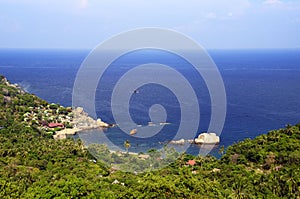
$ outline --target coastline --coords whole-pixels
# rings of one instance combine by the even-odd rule
[[[55,132],[55,133],[53,136],[54,139],[63,139],[67,138],[68,135],[74,135],[79,132],[81,131],[93,129],[102,128],[109,128],[114,126],[113,124],[109,124],[105,122],[104,122],[99,118],[96,120],[95,120],[89,116],[88,115],[84,110],[82,107],[77,107],[72,110],[73,116],[72,120],[73,119],[70,123],[73,127],[71,128],[65,128],[61,130]]]

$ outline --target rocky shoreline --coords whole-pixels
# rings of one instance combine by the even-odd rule
[[[18,108],[24,110],[24,112],[21,117],[22,118],[22,122],[30,126],[36,126],[39,130],[47,133],[52,135],[54,139],[65,139],[69,135],[73,135],[81,131],[90,129],[103,128],[107,128],[115,126],[104,122],[100,119],[95,120],[86,113],[82,107],[73,108],[71,107],[65,107],[58,104],[52,103],[51,104],[43,100],[35,100],[40,102],[38,104],[32,103],[26,107],[22,106],[18,106]],[[2,74],[0,77],[0,83],[8,87],[1,88],[3,95],[3,102],[8,104],[13,103],[17,101],[16,96],[10,95],[11,89],[16,91],[21,96],[28,94],[20,85],[10,83]],[[32,100],[35,96],[32,95],[31,100]]]
[[[54,139],[64,139],[69,135],[73,135],[81,131],[93,129],[102,128],[108,128],[113,127],[116,125],[106,123],[104,122],[99,118],[96,120],[95,120],[89,116],[88,117],[88,113],[86,113],[82,107],[77,107],[72,110],[73,116],[72,121],[69,123],[74,127],[70,128],[66,128],[56,132],[53,136]]]
[[[109,124],[104,122],[99,118],[95,120],[86,113],[82,107],[78,107],[74,108],[70,107],[64,107],[58,104],[50,104],[44,101],[37,106],[29,106],[25,111],[23,115],[23,122],[29,125],[36,125],[38,129],[52,134],[54,139],[65,139],[68,135],[73,135],[81,131],[100,128],[107,128],[114,127],[114,124]],[[186,143],[199,144],[217,144],[220,142],[220,138],[214,133],[201,133],[197,138],[193,139],[185,140],[183,139],[170,141],[169,143],[182,145]],[[1,76],[1,83],[14,89],[16,89],[19,94],[24,95],[26,92],[22,87],[17,84],[12,84],[3,76]],[[7,88],[3,88],[2,90],[4,94],[3,99],[5,103],[12,103],[13,99],[9,94],[9,90]],[[129,135],[134,135],[137,133],[137,129],[132,129]],[[147,126],[155,126],[154,122],[149,122]],[[158,123],[161,125],[166,125],[170,123]]]

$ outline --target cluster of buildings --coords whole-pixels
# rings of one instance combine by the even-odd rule
[[[73,114],[71,106],[66,108],[62,106],[55,104],[50,104],[46,106],[41,105],[37,107],[29,107],[25,114],[23,116],[23,121],[31,125],[37,125],[43,130],[50,132],[56,131],[65,128],[72,128],[72,123],[74,114]]]

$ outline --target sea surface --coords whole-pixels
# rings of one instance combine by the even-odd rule
[[[227,98],[227,109],[224,127],[222,132],[216,132],[221,138],[220,146],[224,145],[226,147],[247,138],[253,138],[270,130],[282,128],[287,124],[296,124],[300,122],[300,49],[255,49],[251,50],[209,50],[208,52],[217,66],[223,79]],[[137,65],[149,63],[158,63],[167,65],[172,67],[182,74],[192,84],[199,102],[185,102],[193,107],[198,105],[200,109],[200,121],[193,121],[193,118],[182,118],[178,99],[168,88],[155,84],[142,85],[137,92],[132,94],[129,111],[134,122],[139,125],[145,126],[150,122],[149,109],[153,104],[159,104],[166,109],[168,125],[163,127],[160,133],[150,139],[136,139],[123,132],[117,127],[106,130],[104,135],[110,139],[113,144],[123,147],[124,140],[129,139],[132,144],[130,150],[138,152],[139,148],[147,149],[159,147],[159,142],[172,139],[182,121],[200,123],[197,132],[188,132],[186,139],[192,139],[202,132],[206,132],[210,122],[211,106],[210,96],[204,81],[190,65],[182,58],[170,53],[160,50],[152,50],[148,49],[132,52],[121,57],[113,62],[98,83],[95,101],[95,107],[98,115],[104,122],[115,123],[110,104],[112,91],[120,78],[129,70]],[[62,50],[30,49],[0,49],[0,73],[6,76],[10,82],[20,84],[25,90],[38,96],[50,102],[58,103],[65,106],[72,106],[72,93],[74,81],[81,64],[89,53],[89,50]],[[198,153],[200,147],[192,146],[187,152],[194,154]],[[156,78],[168,78],[176,83],[176,79],[172,80],[172,76],[164,77],[158,73]],[[85,134],[99,136],[100,132],[92,131]],[[218,147],[210,153],[217,154]]]

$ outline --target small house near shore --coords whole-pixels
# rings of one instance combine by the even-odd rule
[[[49,123],[48,126],[50,128],[55,128],[59,127],[64,128],[64,124],[60,123]]]

